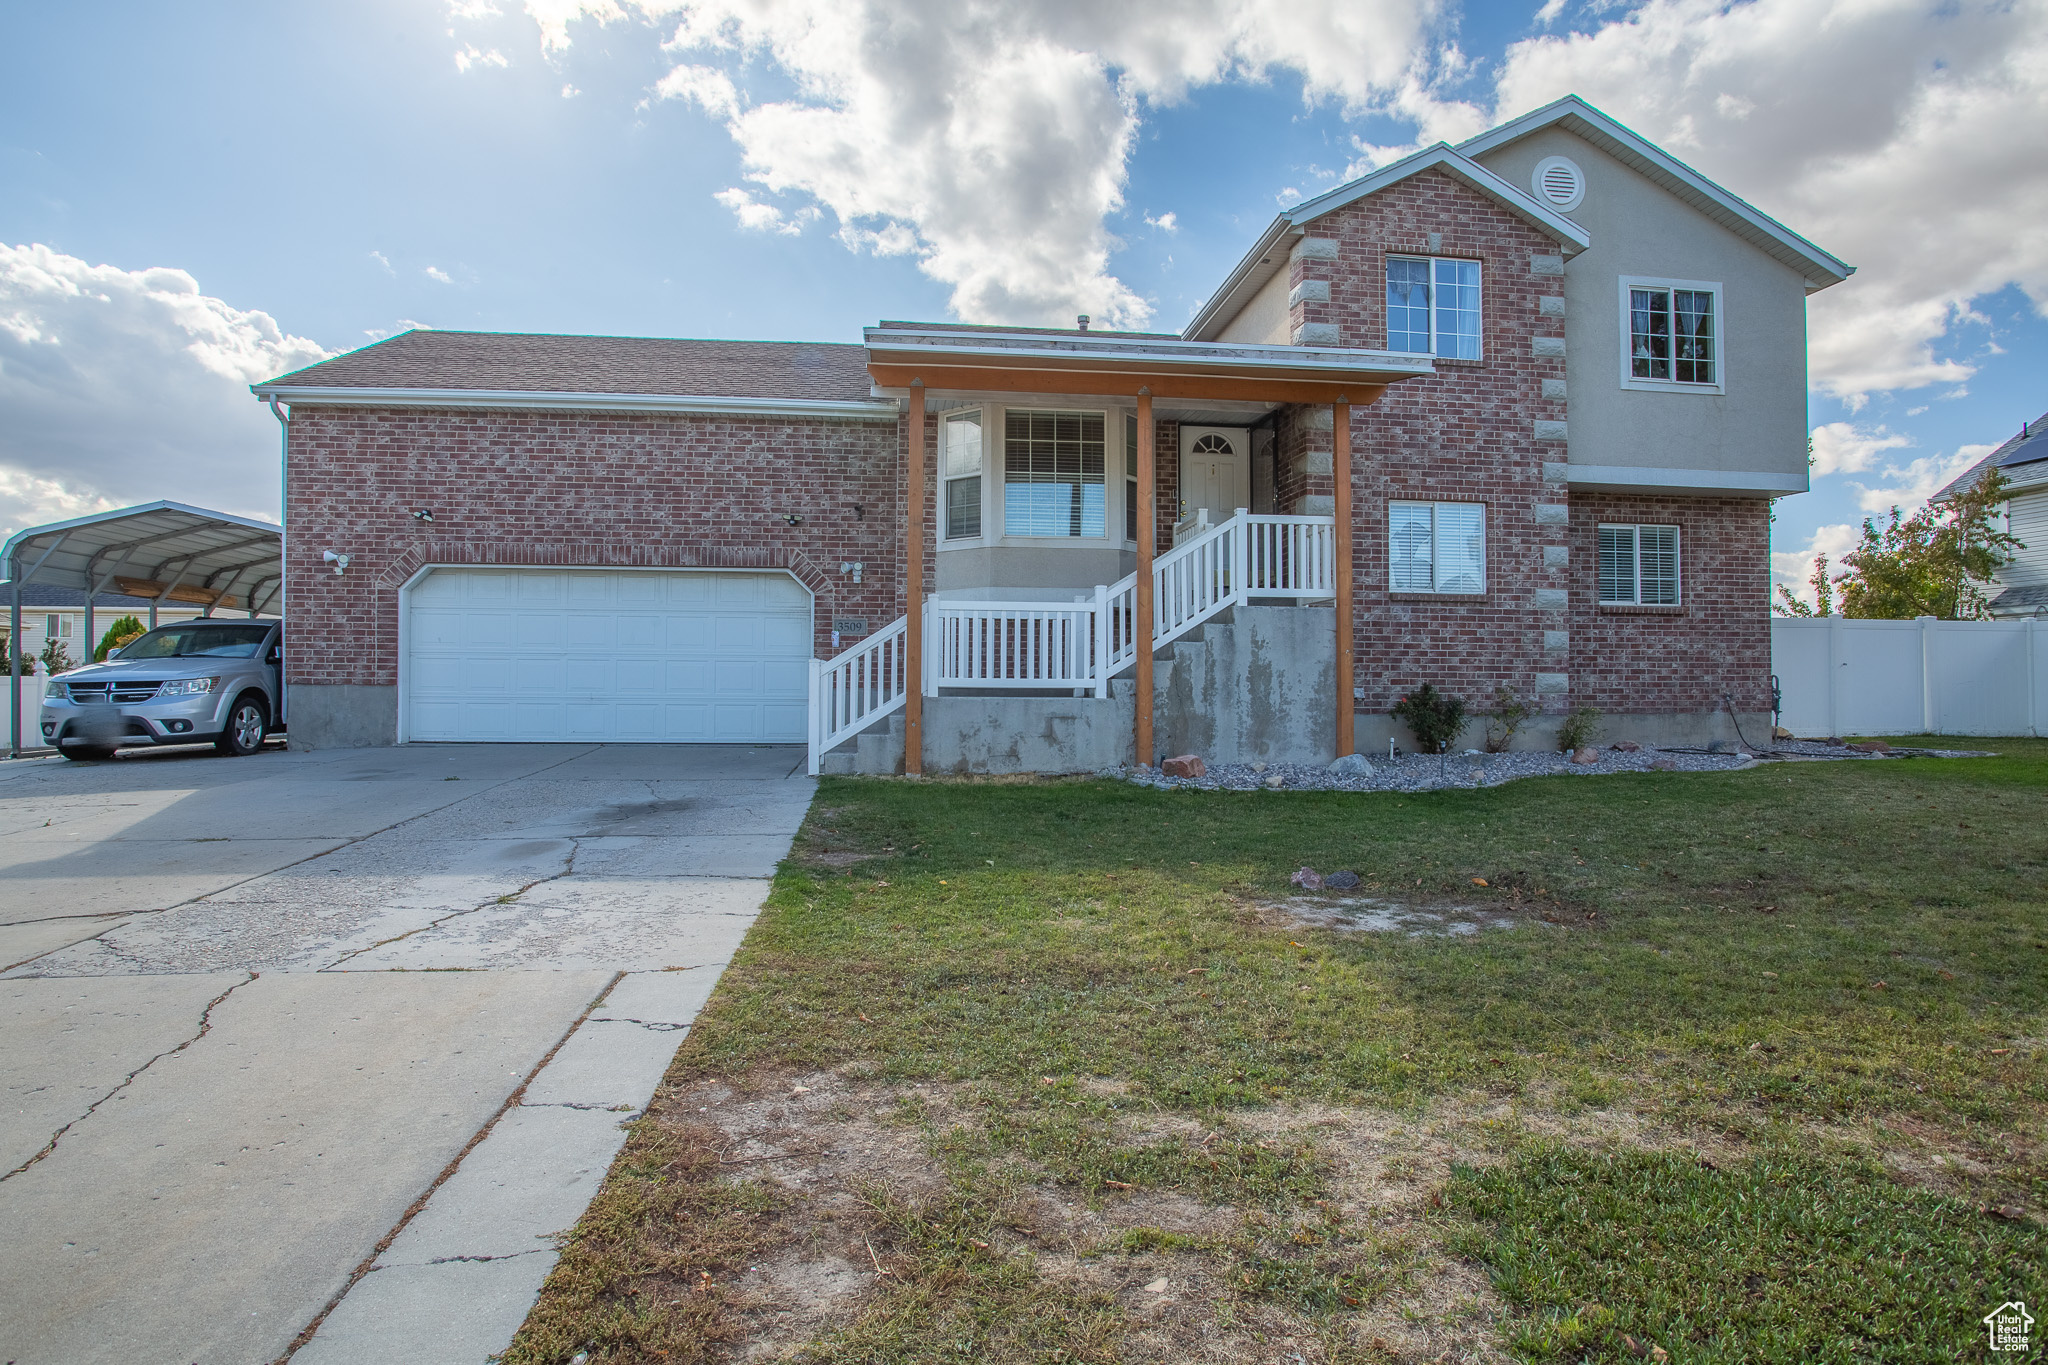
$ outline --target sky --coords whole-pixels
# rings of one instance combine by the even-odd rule
[[[1538,0],[1185,0],[1170,7],[1103,0],[303,0],[293,3],[116,3],[12,7],[0,56],[0,531],[159,498],[275,518],[278,426],[246,385],[411,327],[845,341],[882,318],[1138,326],[1178,331],[1276,211],[1437,139],[1453,140],[1575,92],[1843,259],[1859,274],[1809,301],[1813,491],[1776,503],[1773,570],[1799,586],[1816,549],[1840,555],[1864,516],[1908,509],[2048,407],[2048,0]]]

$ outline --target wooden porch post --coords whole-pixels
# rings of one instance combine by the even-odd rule
[[[1334,537],[1333,544],[1336,628],[1335,681],[1336,718],[1335,729],[1336,758],[1356,753],[1354,703],[1353,539],[1351,441],[1351,408],[1347,398],[1332,404],[1333,424]]]
[[[1140,387],[1137,398],[1137,561],[1132,636],[1135,647],[1135,756],[1137,764],[1148,765],[1154,762],[1153,669],[1154,599],[1153,566],[1156,537],[1156,477],[1155,438],[1152,399],[1149,387]]]
[[[906,537],[905,732],[904,771],[908,776],[922,773],[922,722],[924,585],[925,513],[924,485],[925,392],[922,379],[913,379],[909,391],[907,519]]]

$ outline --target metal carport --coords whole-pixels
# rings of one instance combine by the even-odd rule
[[[160,501],[26,529],[9,539],[0,553],[9,595],[10,758],[22,752],[20,674],[13,657],[22,637],[21,588],[33,582],[71,588],[85,592],[85,647],[88,663],[94,646],[93,601],[120,580],[128,595],[152,598],[151,624],[155,625],[156,603],[172,599],[205,606],[207,615],[230,600],[254,618],[283,600],[282,528],[273,523],[221,513],[170,501]]]

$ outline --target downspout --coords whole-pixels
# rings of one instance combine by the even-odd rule
[[[274,394],[268,397],[268,405],[281,426],[280,513],[280,572],[277,590],[279,619],[282,623],[286,616],[286,586],[288,577],[289,465],[289,442],[290,418]],[[289,645],[286,641],[286,651],[279,661],[277,722],[287,724],[289,687],[285,675],[290,663]],[[278,637],[283,642],[284,628],[281,624]]]

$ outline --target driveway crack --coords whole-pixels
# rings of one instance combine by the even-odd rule
[[[508,1253],[497,1255],[461,1255],[433,1258],[424,1263],[428,1265],[437,1265],[468,1262],[475,1263],[498,1261],[554,1252],[556,1247],[540,1247],[516,1253]]]
[[[355,958],[436,928],[450,921],[496,906],[514,903],[536,887],[574,875],[576,859],[580,852],[581,836],[571,836],[568,841],[571,847],[561,870],[522,885],[512,891],[438,917],[425,924],[349,952],[319,970],[323,972],[334,971]]]
[[[197,1031],[173,1047],[159,1053],[128,1073],[123,1079],[90,1105],[79,1115],[56,1130],[43,1148],[17,1167],[0,1176],[1,1183],[21,1174],[55,1151],[62,1138],[75,1126],[91,1116],[102,1105],[126,1088],[158,1061],[181,1052],[207,1035],[210,1030],[212,1012],[237,990],[258,978],[258,973],[249,972],[243,980],[232,985],[208,1002],[201,1012]]]

